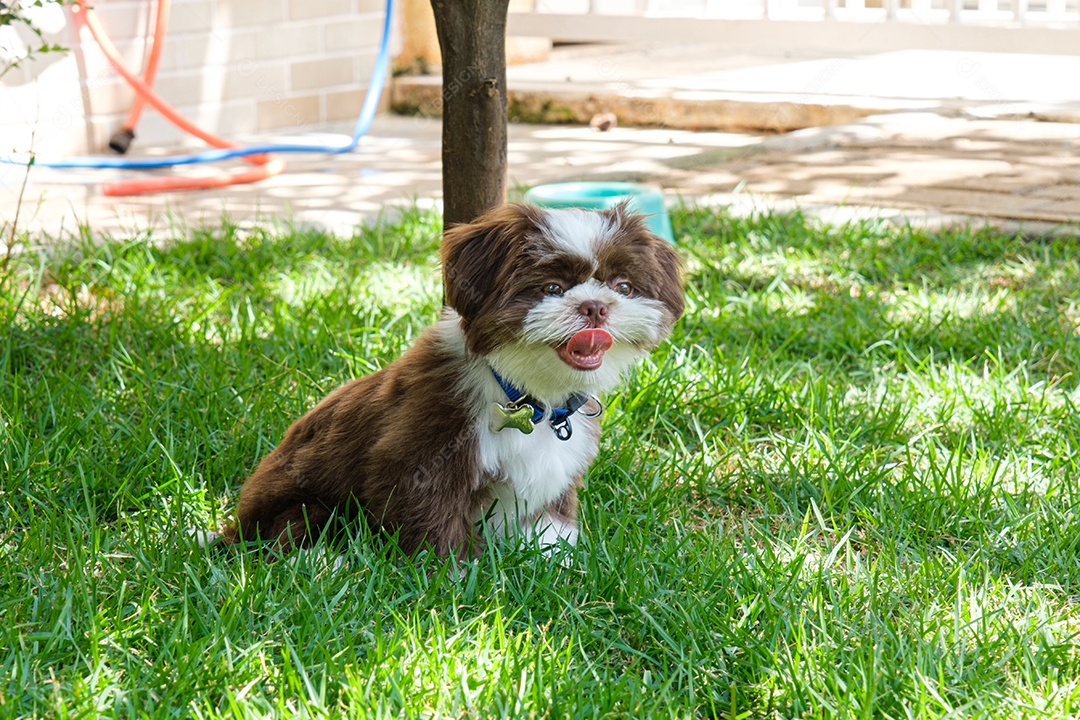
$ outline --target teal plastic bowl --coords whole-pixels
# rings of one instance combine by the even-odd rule
[[[665,207],[663,193],[657,188],[626,182],[571,182],[536,186],[527,191],[523,197],[526,203],[553,208],[576,207],[590,209],[605,209],[613,207],[623,201],[628,201],[628,208],[646,216],[645,221],[649,231],[674,243],[674,237],[669,215]]]

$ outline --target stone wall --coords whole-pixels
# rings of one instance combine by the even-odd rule
[[[293,133],[316,130],[327,123],[356,118],[370,79],[381,36],[385,8],[384,0],[173,0],[155,90],[186,117],[205,129],[227,138],[243,133],[280,129]],[[7,73],[0,81],[0,153],[33,149],[44,156],[103,152],[111,135],[123,125],[135,93],[115,74],[88,31],[77,32],[71,9],[50,6],[36,24],[46,32],[46,40],[69,47],[67,53],[47,55]],[[129,65],[139,73],[152,36],[156,3],[151,0],[99,0],[93,5],[103,25]],[[202,146],[148,107],[136,128],[136,145],[140,147]],[[11,45],[13,29],[5,28],[4,44]],[[31,36],[22,32],[18,39],[29,41]]]

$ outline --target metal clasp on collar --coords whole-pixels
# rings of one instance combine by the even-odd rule
[[[573,432],[569,414],[559,420],[551,419],[550,424],[553,429],[556,436],[559,440],[565,441],[569,440]]]
[[[588,400],[576,411],[585,417],[592,418],[598,417],[604,413],[604,404],[595,396],[589,396]]]

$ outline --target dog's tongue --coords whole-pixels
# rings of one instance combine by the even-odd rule
[[[582,330],[573,335],[567,343],[557,348],[557,352],[562,360],[572,367],[583,370],[593,370],[600,367],[603,361],[604,352],[612,346],[613,339],[610,333],[602,329],[593,328]]]

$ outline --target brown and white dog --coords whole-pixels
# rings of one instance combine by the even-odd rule
[[[234,523],[223,531],[223,543],[259,539],[275,543],[279,551],[311,545],[331,517],[364,517],[372,527],[397,534],[400,548],[408,554],[426,545],[443,555],[469,556],[480,548],[480,523],[486,520],[496,532],[537,534],[542,545],[577,541],[576,491],[598,448],[600,403],[593,394],[613,388],[627,369],[665,338],[683,310],[680,262],[669,243],[649,233],[639,218],[621,207],[603,212],[510,205],[492,210],[473,223],[454,227],[445,234],[441,251],[446,305],[443,315],[401,358],[375,373],[350,382],[329,395],[290,427],[281,443],[264,458],[242,488]]]

